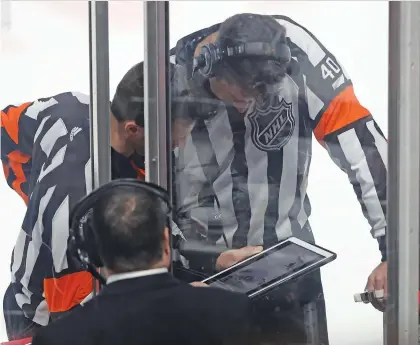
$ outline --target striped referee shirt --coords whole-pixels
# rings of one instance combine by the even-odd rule
[[[385,255],[386,207],[387,141],[369,111],[361,105],[355,95],[351,79],[333,54],[309,31],[288,17],[275,15],[275,19],[286,28],[287,41],[292,53],[290,71],[278,85],[274,86],[272,101],[267,105],[253,104],[244,116],[230,108],[221,105],[215,118],[197,123],[185,147],[180,151],[178,159],[178,202],[190,210],[190,214],[206,225],[209,221],[209,210],[200,206],[199,193],[210,185],[220,208],[219,213],[225,238],[218,236],[217,241],[234,248],[250,245],[271,245],[290,236],[295,236],[308,241],[314,241],[308,220],[312,209],[307,194],[308,175],[312,152],[312,134],[327,151],[335,164],[347,174],[371,228],[372,237],[378,238],[383,255]],[[173,61],[184,66],[190,63],[198,44],[204,40],[215,39],[220,23],[182,38],[171,52]]]
[[[75,203],[91,191],[91,177],[89,109],[89,96],[72,92],[68,92],[18,105],[9,105],[1,111],[1,158],[4,172],[8,185],[21,196],[27,207],[25,216],[13,251],[11,267],[12,284],[17,303],[26,317],[41,325],[46,325],[49,321],[51,312],[64,312],[83,301],[92,292],[93,282],[90,273],[82,270],[79,266],[67,253],[67,242],[69,234],[69,212]],[[134,157],[127,158],[111,150],[112,178],[126,177],[144,179],[144,159],[139,161]]]

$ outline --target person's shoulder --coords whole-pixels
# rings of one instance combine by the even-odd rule
[[[60,118],[67,119],[73,119],[75,120],[80,119],[84,119],[88,118],[89,114],[89,108],[90,98],[88,95],[78,92],[71,91],[58,94],[50,98],[50,102],[52,100],[58,105],[57,110],[53,115]]]
[[[311,61],[317,61],[318,56],[324,55],[327,50],[318,38],[306,27],[300,23],[291,18],[287,16],[281,15],[271,15],[276,21],[286,29],[286,35],[289,39],[289,45],[292,44],[292,56],[300,50],[306,53]]]
[[[250,334],[253,315],[251,300],[244,294],[224,290],[212,287],[191,287],[183,289],[186,293],[181,298],[177,298],[179,301],[175,307],[182,316],[182,325],[193,326],[194,330],[198,334],[204,339],[222,340],[227,343],[244,343],[236,340],[242,340]]]
[[[89,136],[89,96],[79,92],[72,92],[70,91],[57,94],[51,97],[38,99],[37,107],[41,110],[37,119],[39,124],[39,128],[43,128],[39,132],[38,141],[47,140],[44,136],[47,135],[48,140],[56,140],[64,135],[68,134],[68,137],[71,143],[77,134],[77,140],[73,142],[77,145],[86,145],[85,140],[80,144],[80,137],[84,136],[85,138]],[[86,134],[84,135],[78,134],[81,132]],[[50,133],[57,133],[51,136]]]
[[[290,34],[293,35],[292,29],[295,28],[299,33],[299,29],[303,30],[309,33],[308,29],[303,26],[303,25],[296,21],[292,18],[284,15],[274,14],[270,16],[273,17],[277,22],[286,27],[286,29],[289,28],[290,32],[287,29],[287,35],[289,36]]]
[[[86,94],[81,92],[75,91],[65,91],[67,92],[62,92],[55,95],[51,97],[57,101],[57,103],[79,105],[77,104],[85,105],[89,106],[90,101],[90,97]]]

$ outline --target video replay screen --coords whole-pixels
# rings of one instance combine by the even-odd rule
[[[292,274],[301,270],[325,258],[325,257],[301,246],[289,242],[286,246],[277,249],[260,256],[260,258],[250,262],[249,264],[236,270],[234,268],[232,272],[220,277],[220,279],[209,284],[209,286],[216,287],[232,291],[248,294],[253,291],[262,287],[273,281],[277,281],[285,279]]]

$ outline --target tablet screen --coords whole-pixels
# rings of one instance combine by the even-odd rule
[[[252,291],[258,289],[274,280],[278,280],[286,278],[292,274],[309,266],[325,258],[325,257],[310,250],[288,241],[285,246],[261,256],[260,258],[253,262],[228,274],[209,284],[211,286],[248,294]]]

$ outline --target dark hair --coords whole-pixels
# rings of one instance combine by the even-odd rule
[[[134,121],[140,126],[144,127],[144,63],[140,62],[129,69],[119,83],[115,94],[111,104],[111,110],[115,118],[120,122],[130,120]],[[172,104],[171,114],[172,119],[180,119],[178,118],[193,119],[193,115],[188,106],[191,102],[191,98],[188,90],[189,88],[187,81],[186,71],[184,67],[170,63],[171,100]]]
[[[143,62],[140,62],[129,69],[121,80],[118,85],[113,99],[111,105],[111,110],[113,114],[118,121],[134,120],[139,125],[144,126],[144,79]]]
[[[147,191],[122,186],[110,190],[98,203],[93,209],[92,216],[95,234],[95,241],[98,246],[98,252],[105,266],[117,272],[122,272],[147,269],[161,258],[162,254],[164,233],[166,222],[166,215],[162,202],[158,197]]]
[[[247,13],[232,16],[225,20],[219,27],[217,41],[220,46],[230,46],[242,43],[248,43],[263,42],[275,45],[280,41],[285,41],[286,30],[273,16]],[[232,58],[226,60],[225,64],[239,75],[251,75],[255,79],[262,78],[268,83],[274,83],[284,76],[286,71],[286,66],[276,61],[257,58]]]

